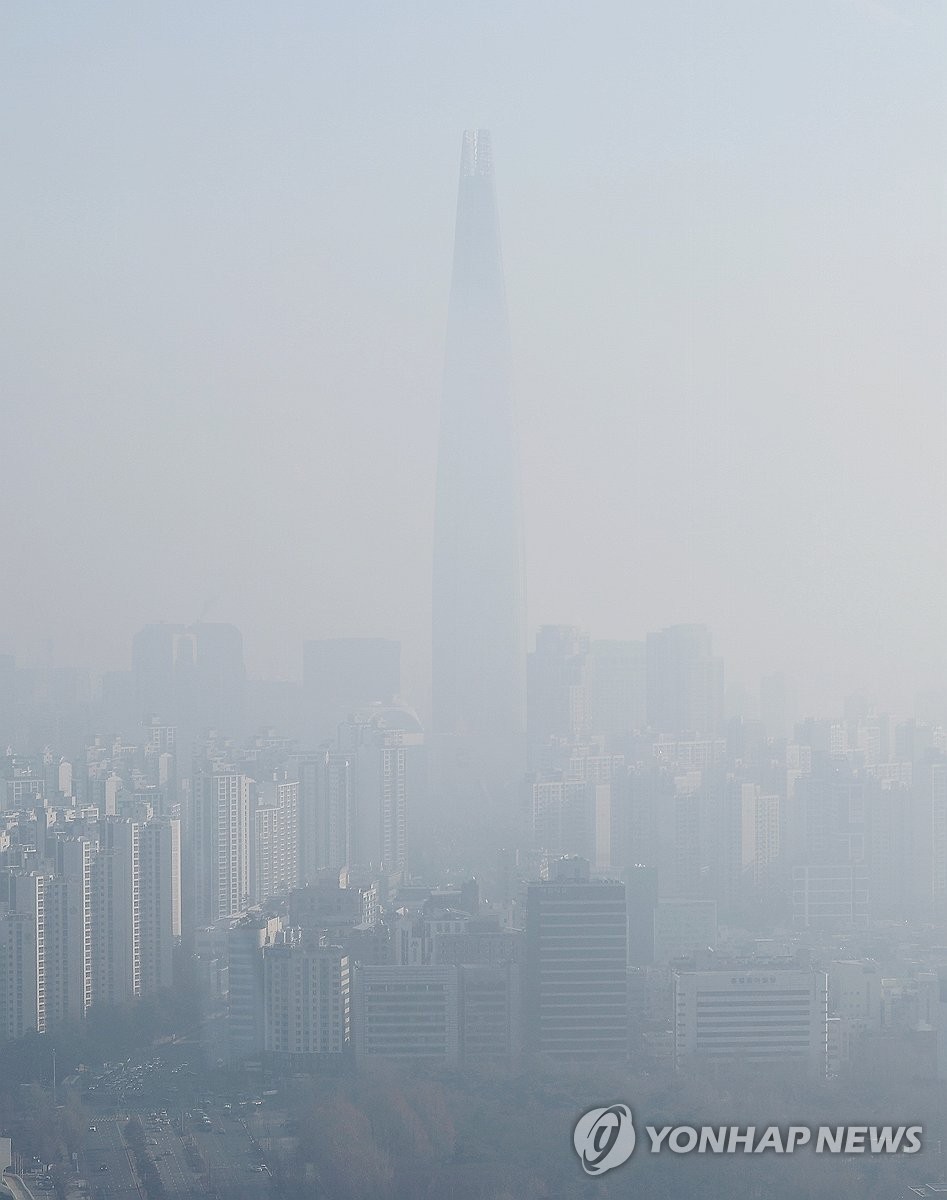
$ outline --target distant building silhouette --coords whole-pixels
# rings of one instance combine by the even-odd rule
[[[536,749],[551,739],[574,742],[587,738],[590,731],[590,718],[587,667],[589,638],[576,627],[545,625],[540,628],[536,638],[536,649],[528,656],[528,732],[532,758],[536,761]]]
[[[379,705],[358,711],[340,728],[339,747],[351,764],[353,810],[348,822],[351,830],[350,857],[343,865],[381,870],[390,881],[399,882],[407,862],[407,812],[412,795],[423,789],[426,772],[424,752],[424,733],[416,714],[407,708]]]
[[[525,598],[521,504],[511,385],[509,337],[489,134],[479,130],[465,132],[463,137],[439,444],[433,570],[433,731],[438,741],[439,781],[447,800],[492,804],[503,813],[498,797],[524,769],[526,685]]]
[[[401,644],[397,641],[380,638],[338,638],[306,641],[303,652],[303,693],[306,712],[306,749],[327,741],[335,741],[339,724],[345,720],[352,709],[376,703],[389,704],[394,702],[401,690]]]
[[[723,662],[713,656],[710,631],[703,625],[677,625],[648,635],[646,645],[647,667],[647,721],[656,734],[676,738],[686,735],[692,738],[709,739],[719,737],[723,729],[724,713]]]
[[[231,736],[243,734],[246,677],[244,664],[242,635],[236,627],[226,624],[199,623],[189,626],[162,623],[145,626],[134,638],[132,652],[135,701],[140,719],[146,722],[155,714],[165,723],[178,725],[183,741],[211,728]]]
[[[647,723],[646,682],[646,643],[634,641],[594,640],[589,645],[588,675],[589,704],[592,730],[614,741],[626,738],[633,733],[644,729]]]

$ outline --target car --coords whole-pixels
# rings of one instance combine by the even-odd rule
[[[90,1124],[88,1127],[88,1131],[91,1132],[96,1132],[98,1127],[94,1124]]]
[[[109,1171],[108,1163],[101,1163],[98,1169],[102,1172]]]

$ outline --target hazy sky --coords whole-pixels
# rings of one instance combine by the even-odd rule
[[[231,620],[242,628],[252,674],[297,676],[303,638],[369,633],[403,638],[408,691],[426,703],[435,450],[461,130],[485,125],[493,135],[517,381],[526,523],[529,623],[577,622],[599,637],[633,637],[685,619],[710,623],[730,676],[755,689],[762,671],[789,670],[807,707],[830,710],[856,688],[904,710],[916,689],[947,680],[947,436],[946,5],[939,0],[734,0],[490,3],[61,3],[9,0],[0,5],[2,393],[0,644],[26,663],[51,659],[100,668],[127,666],[132,633],[151,620]]]

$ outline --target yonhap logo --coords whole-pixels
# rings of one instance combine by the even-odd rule
[[[586,1174],[599,1175],[626,1162],[634,1150],[635,1142],[635,1132],[630,1108],[622,1103],[591,1110],[580,1117],[575,1127],[573,1138],[574,1145]]]
[[[673,1154],[792,1154],[803,1147],[816,1154],[913,1155],[922,1149],[923,1128],[919,1125],[881,1126],[857,1125],[823,1126],[731,1126],[649,1125],[645,1127],[651,1155],[666,1150]],[[574,1129],[573,1142],[584,1171],[590,1175],[599,1175],[626,1162],[634,1151],[636,1138],[630,1107],[623,1103],[591,1109],[579,1118]]]

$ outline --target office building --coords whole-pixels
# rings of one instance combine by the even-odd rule
[[[579,1059],[609,1058],[620,1062],[628,1052],[627,967],[627,927],[625,885],[619,882],[591,880],[588,861],[570,858],[551,865],[548,879],[527,885],[525,964],[526,1038],[529,1049],[538,1054]]]
[[[354,974],[354,1047],[357,1061],[379,1058],[440,1066],[453,1066],[459,1062],[460,1044],[458,993],[458,968],[454,966],[356,966]]]
[[[678,1068],[685,1067],[692,1058],[761,1066],[796,1065],[816,1077],[825,1077],[827,1057],[827,977],[825,972],[790,970],[759,965],[740,965],[728,970],[681,972],[675,976],[675,1061]]]
[[[523,934],[522,930],[503,930],[484,921],[468,922],[463,932],[434,934],[432,959],[433,965],[456,965],[459,969],[459,1031],[460,1059],[465,1066],[513,1066],[519,1061],[522,1050],[522,980]]]
[[[228,1033],[231,1059],[237,1062],[259,1055],[265,1047],[264,949],[276,943],[281,927],[279,918],[252,912],[232,923],[227,934],[228,988]]]

